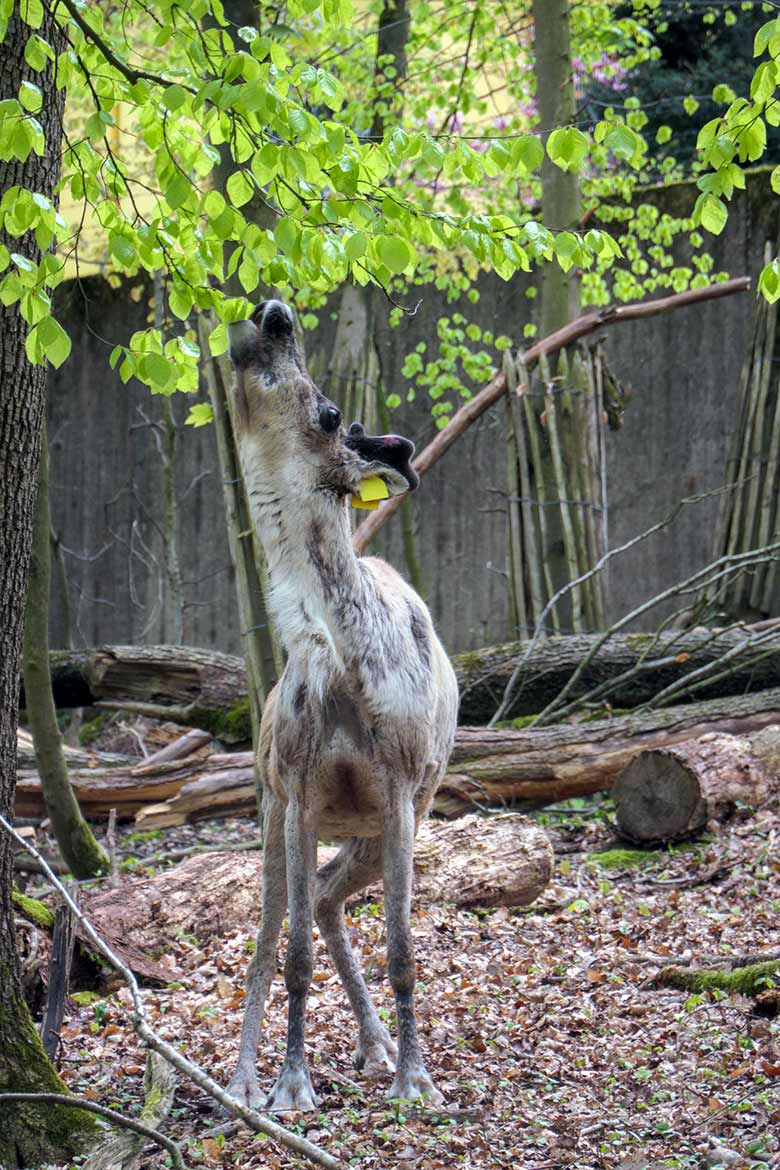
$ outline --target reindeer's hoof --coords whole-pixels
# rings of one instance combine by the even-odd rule
[[[381,1035],[364,1043],[359,1042],[354,1061],[355,1068],[362,1072],[365,1079],[383,1079],[387,1076],[395,1073],[397,1058],[397,1046],[385,1028]]]
[[[441,1106],[444,1102],[444,1096],[434,1085],[429,1075],[423,1066],[419,1066],[406,1071],[399,1070],[387,1094],[387,1100],[398,1099],[409,1101],[417,1101],[423,1099],[429,1104],[435,1107]]]
[[[256,1110],[262,1110],[265,1098],[260,1089],[256,1074],[254,1070],[250,1073],[245,1073],[239,1070],[234,1075],[227,1088],[227,1092],[248,1108]],[[226,1114],[229,1112],[224,1110]]]
[[[264,1106],[267,1111],[282,1113],[297,1111],[311,1111],[316,1109],[319,1103],[314,1093],[308,1071],[305,1065],[291,1067],[285,1065],[277,1081],[269,1094]]]

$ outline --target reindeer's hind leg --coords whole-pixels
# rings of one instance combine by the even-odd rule
[[[349,940],[344,919],[344,903],[346,898],[380,878],[382,873],[382,838],[356,838],[342,846],[338,855],[318,871],[315,899],[315,917],[347,994],[358,1025],[358,1041],[354,1064],[369,1078],[395,1072],[396,1046],[385,1025],[381,1022]]]
[[[262,915],[258,933],[256,950],[248,968],[245,1007],[237,1067],[227,1090],[250,1107],[261,1108],[265,1099],[259,1088],[256,1069],[256,1055],[263,1019],[266,998],[275,973],[277,947],[281,926],[287,907],[287,886],[284,831],[285,807],[265,788],[263,796],[263,852]]]

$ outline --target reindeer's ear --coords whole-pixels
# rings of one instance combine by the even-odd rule
[[[351,425],[345,440],[347,446],[358,454],[367,464],[366,474],[377,474],[385,478],[392,495],[400,494],[404,491],[415,490],[419,484],[419,476],[411,465],[411,459],[415,451],[415,445],[410,439],[396,435],[372,436],[367,435],[363,426],[356,422]]]
[[[253,319],[246,319],[228,325],[229,355],[234,366],[241,368],[248,367],[257,356],[258,329]]]

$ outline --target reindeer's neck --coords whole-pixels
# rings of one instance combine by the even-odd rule
[[[328,493],[279,491],[277,486],[249,473],[246,478],[251,515],[265,552],[270,582],[269,605],[289,655],[308,653],[313,643],[321,646],[323,638],[328,640],[337,660],[341,662],[349,648],[347,644],[355,614],[364,610],[365,593],[369,586],[352,547],[347,507]]]

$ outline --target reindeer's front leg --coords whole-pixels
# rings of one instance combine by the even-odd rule
[[[411,1100],[427,1094],[433,1104],[441,1104],[445,1098],[434,1086],[424,1064],[418,1038],[414,1009],[414,988],[416,980],[416,965],[410,924],[415,816],[412,801],[403,794],[394,794],[390,811],[386,820],[383,847],[385,904],[387,927],[388,974],[395,998],[397,1016],[398,1058],[396,1075],[387,1097]]]
[[[316,816],[299,792],[289,799],[285,821],[285,833],[290,929],[285,971],[285,978],[288,994],[288,1027],[287,1050],[282,1071],[266,1102],[266,1109],[278,1112],[315,1109],[318,1103],[313,1091],[304,1053],[304,1027],[306,1006],[313,970],[312,913],[314,879],[316,871],[316,851],[317,835]]]

